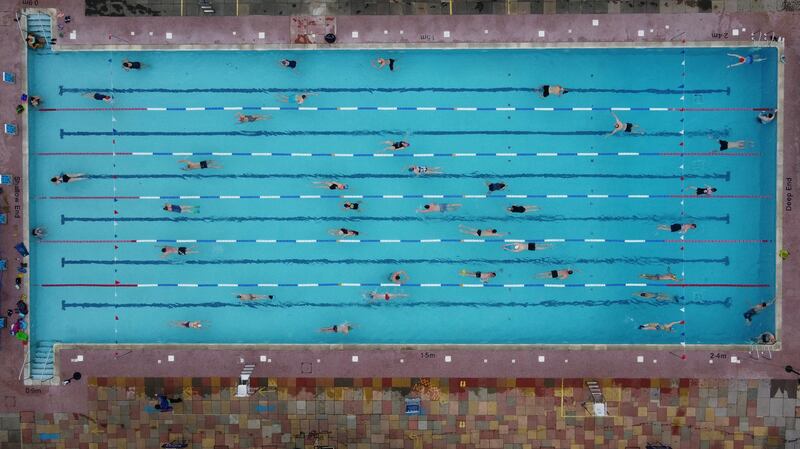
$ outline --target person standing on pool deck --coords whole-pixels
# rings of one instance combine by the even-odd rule
[[[82,94],[82,96],[96,100],[100,101],[111,102],[113,99],[111,95],[109,95],[101,93],[93,92],[88,92],[90,93],[86,93]]]
[[[313,183],[319,188],[323,188],[331,190],[347,190],[349,185],[333,181],[318,181]]]
[[[685,224],[675,223],[670,225],[659,225],[658,228],[660,230],[674,232],[678,232],[681,234],[686,234],[690,230],[696,229],[698,225],[691,223]]]
[[[410,143],[404,140],[400,141],[384,141],[383,143],[387,146],[383,149],[386,151],[396,151],[404,149],[409,147]]]
[[[734,141],[728,141],[719,139],[721,140],[718,140],[720,148],[720,151],[723,151],[731,149],[744,149],[748,147],[752,142],[742,140]]]
[[[503,249],[510,252],[519,253],[525,251],[534,251],[546,249],[551,246],[547,244],[540,244],[532,242],[526,243],[520,242],[516,242],[503,245]]]
[[[377,69],[381,69],[388,65],[390,71],[394,71],[394,65],[396,61],[395,59],[387,58],[378,58],[372,62],[372,65]]]
[[[479,271],[475,272],[471,272],[467,270],[462,270],[458,273],[462,276],[475,278],[479,279],[482,283],[486,283],[493,278],[494,278],[498,275],[494,272],[483,272]]]
[[[744,317],[747,325],[751,324],[753,316],[759,313],[775,302],[775,300],[768,302],[763,302],[754,306],[749,309],[744,313]]]
[[[179,247],[165,246],[161,248],[162,255],[160,257],[164,258],[174,254],[177,255],[182,256],[190,254],[195,254],[199,252],[193,248],[183,247]]]
[[[641,131],[634,131],[634,129],[639,129],[639,126],[632,123],[623,123],[615,113],[611,112],[615,120],[614,128],[611,133],[607,134],[606,137],[616,134],[617,132],[621,132],[633,134],[645,134]]]
[[[661,330],[667,332],[673,332],[672,327],[679,324],[684,326],[685,322],[684,319],[679,321],[677,321],[665,324],[655,323],[650,323],[644,324],[639,326],[638,329],[643,330]]]
[[[505,190],[507,186],[505,183],[501,182],[486,182],[486,185],[488,189],[489,195],[493,192]]]
[[[142,62],[130,61],[126,59],[123,59],[122,64],[122,68],[127,71],[134,70],[140,70],[143,66]]]
[[[761,56],[756,53],[745,56],[740,55],[736,54],[728,53],[728,56],[734,57],[738,59],[736,63],[728,65],[727,68],[737,67],[741,65],[749,65],[755,62],[759,62],[766,61],[766,58],[762,58]]]
[[[450,211],[454,211],[461,207],[463,204],[453,203],[431,203],[423,205],[422,209],[417,209],[417,213],[425,213],[440,212],[442,213]]]
[[[355,326],[346,322],[345,323],[322,328],[318,331],[325,333],[337,333],[348,334]]]
[[[570,275],[574,274],[574,270],[570,269],[562,269],[558,270],[553,270],[545,272],[539,273],[535,276],[538,278],[557,279],[566,280]]]
[[[177,213],[199,213],[199,207],[191,205],[177,205],[169,203],[165,203],[162,210]]]
[[[402,284],[407,282],[411,279],[405,271],[397,271],[392,273],[389,277],[389,281],[398,284]]]
[[[545,98],[551,95],[558,96],[568,93],[568,90],[559,85],[543,85],[539,90],[540,97]]]
[[[295,69],[297,66],[297,61],[293,60],[286,59],[282,59],[280,62],[280,66],[290,69]]]
[[[711,186],[701,187],[692,186],[688,186],[685,190],[695,190],[697,196],[710,196],[717,191],[717,189]]]
[[[534,212],[540,209],[538,206],[532,205],[511,205],[505,209],[510,213],[521,213]]]
[[[503,233],[499,233],[497,229],[480,229],[467,227],[463,225],[459,225],[460,232],[479,237],[502,236],[506,235]]]
[[[55,184],[69,183],[74,182],[85,180],[85,174],[80,173],[72,174],[66,174],[62,173],[56,177],[51,177],[51,182]]]
[[[205,169],[220,169],[224,167],[218,165],[212,160],[205,160],[197,162],[193,162],[189,160],[179,160],[178,163],[184,163],[187,165],[180,170],[188,171],[192,170]]]

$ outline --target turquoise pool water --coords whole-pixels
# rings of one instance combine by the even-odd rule
[[[115,52],[31,53],[29,93],[43,97],[42,110],[30,114],[31,225],[47,228],[45,241],[31,243],[33,338],[66,342],[369,343],[637,343],[739,344],[775,327],[774,306],[745,323],[744,311],[775,296],[775,221],[776,123],[759,125],[756,108],[776,108],[776,50],[759,49],[764,62],[727,69],[734,60],[725,53],[750,54],[754,49],[690,49],[494,50],[481,51]],[[615,122],[607,107],[645,133],[607,136]],[[182,172],[181,160],[212,160],[223,168]],[[570,93],[541,99],[533,89],[543,84],[562,84]],[[459,210],[430,214],[415,212],[426,203],[459,203]],[[670,271],[686,278],[680,282],[644,281],[638,275]],[[48,179],[61,173],[86,173],[88,180],[55,186]],[[697,223],[685,238],[656,228],[671,223]],[[475,237],[460,232],[459,226],[501,230],[503,237]],[[752,141],[750,148],[719,153],[719,139]],[[672,332],[638,330],[642,323],[682,321]],[[538,242],[540,251],[504,252],[504,243]],[[162,211],[164,202],[199,207],[199,213],[179,214]],[[408,285],[379,286],[397,269],[409,273]],[[406,170],[410,164],[441,168],[442,175],[415,176]],[[349,322],[356,326],[348,335],[320,333],[319,328]],[[566,280],[536,278],[537,273],[570,268],[576,271]],[[374,69],[369,62],[380,56],[396,58],[395,71]],[[276,96],[312,92],[300,110]],[[329,229],[357,229],[356,242],[338,242]],[[164,245],[197,250],[195,255],[160,257]],[[348,184],[346,192],[318,189],[313,183],[332,180]],[[716,197],[697,198],[688,186],[716,186]],[[270,115],[271,120],[237,124],[237,113]],[[485,286],[460,270],[498,273]],[[384,141],[408,140],[412,146],[398,152],[384,151]],[[537,205],[540,211],[516,215],[505,211],[509,205]],[[89,90],[113,94],[112,104],[80,96]],[[388,301],[365,299],[369,291],[408,295]],[[143,62],[143,70],[126,72],[119,66],[124,58]],[[240,301],[235,294],[275,295],[273,300]],[[634,292],[664,293],[670,300],[638,299]],[[506,182],[506,190],[488,194],[486,182]],[[176,322],[202,320],[203,329],[186,329]],[[296,71],[279,66],[282,57],[298,61]],[[344,201],[361,201],[359,211],[343,210]]]

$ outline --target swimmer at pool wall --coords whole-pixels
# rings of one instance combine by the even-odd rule
[[[768,332],[764,332],[752,340],[753,343],[757,344],[772,345],[776,343],[777,339],[774,334]]]
[[[644,324],[639,326],[638,329],[643,330],[659,330],[667,332],[673,332],[672,328],[676,325],[685,325],[685,320],[680,320],[665,324],[655,323],[650,323]]]
[[[496,229],[481,229],[468,227],[464,225],[459,225],[459,229],[462,233],[479,237],[487,237],[494,236],[498,237],[507,235],[505,233],[501,233]]]
[[[42,238],[46,237],[47,233],[46,229],[42,227],[35,227],[31,232],[32,236],[38,239],[42,239]]]
[[[180,247],[164,246],[160,248],[162,253],[161,258],[167,257],[171,255],[177,255],[182,256],[192,254],[196,254],[200,252],[196,250],[192,247]]]
[[[685,234],[691,230],[697,229],[697,225],[693,223],[682,224],[680,223],[673,223],[675,224],[668,225],[664,224],[657,227],[658,230],[673,232],[677,232],[681,234]]]
[[[85,174],[81,173],[71,173],[69,174],[63,173],[59,175],[50,179],[51,182],[55,184],[62,184],[80,181],[85,180]]]
[[[185,164],[185,167],[182,167],[181,170],[188,171],[202,169],[219,169],[223,168],[222,166],[217,164],[212,160],[203,160],[198,162],[194,162],[189,160],[179,160],[178,163]]]
[[[626,122],[622,122],[617,115],[613,111],[611,113],[615,120],[614,128],[606,137],[616,134],[617,132],[621,132],[631,134],[645,134],[638,125],[632,123]]]
[[[731,149],[744,149],[750,146],[754,143],[751,141],[740,140],[734,141],[729,141],[718,139],[719,147],[719,151],[725,151]]]
[[[31,96],[28,101],[31,106],[37,108],[41,105],[42,102],[41,97],[37,96]]]
[[[762,58],[761,56],[756,53],[745,56],[740,55],[731,53],[726,54],[732,57],[737,58],[737,62],[733,64],[728,65],[727,68],[731,68],[736,67],[742,65],[749,65],[758,62],[766,61],[766,58]]]
[[[543,85],[538,89],[540,98],[546,98],[551,95],[560,96],[569,92],[567,89],[559,85]]]
[[[470,277],[479,279],[482,283],[486,283],[497,276],[497,273],[493,272],[483,272],[479,271],[473,272],[466,270],[460,270],[459,275],[466,277]]]
[[[139,70],[143,68],[144,66],[145,65],[140,62],[136,61],[130,61],[127,59],[123,59],[122,64],[122,68],[127,71],[134,70]]]
[[[355,325],[346,322],[341,324],[321,328],[319,331],[325,333],[338,333],[347,334],[354,329]]]
[[[455,203],[432,203],[423,205],[422,209],[417,209],[417,213],[429,213],[440,212],[442,213],[450,211],[454,211],[460,208],[463,204]]]
[[[758,115],[757,120],[762,124],[767,124],[773,121],[776,117],[777,112],[775,111],[771,111],[767,112],[762,112]]]
[[[538,278],[545,279],[557,279],[566,280],[570,276],[575,273],[576,270],[571,269],[562,269],[552,270],[544,272],[539,273],[535,276]]]
[[[744,313],[744,317],[747,325],[750,325],[754,316],[762,311],[771,305],[776,301],[774,300],[767,302],[762,302],[754,306],[749,309]]]

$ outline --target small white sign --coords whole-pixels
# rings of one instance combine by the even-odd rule
[[[352,35],[352,39],[353,37],[354,39],[359,37],[359,35],[358,31],[353,31],[351,35]]]

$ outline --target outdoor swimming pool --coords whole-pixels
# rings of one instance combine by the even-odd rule
[[[735,59],[725,54],[753,54],[752,48],[643,49],[183,52],[88,52],[30,53],[29,93],[43,97],[41,109],[30,114],[30,224],[48,229],[44,241],[31,241],[33,339],[94,343],[637,344],[743,344],[764,331],[776,332],[775,306],[755,316],[749,327],[742,316],[752,305],[776,298],[776,123],[757,123],[758,109],[777,107],[777,53],[774,48],[757,49],[767,61],[728,69]],[[623,120],[640,126],[644,133],[607,136],[615,123],[609,108]],[[427,203],[462,204],[457,210],[423,215],[415,211]],[[211,160],[223,168],[182,172],[183,160]],[[566,86],[567,95],[542,98],[533,90],[544,84]],[[49,179],[61,173],[86,173],[85,181],[54,186]],[[638,330],[640,324],[682,321],[672,332]],[[656,227],[675,223],[697,223],[684,237]],[[459,231],[460,226],[501,231],[503,237],[472,236]],[[540,251],[504,252],[503,244],[537,242]],[[319,328],[349,322],[356,327],[347,335],[318,332]],[[754,142],[747,149],[720,152],[719,140]],[[198,213],[178,214],[161,210],[165,203],[199,207]],[[639,274],[671,272],[683,281],[646,281]],[[416,176],[407,170],[410,165],[439,167],[443,174]],[[539,279],[536,273],[573,268],[569,279]],[[198,253],[161,258],[162,246],[185,247]],[[458,274],[462,270],[498,273],[486,283]],[[372,68],[371,61],[380,56],[396,59],[395,70]],[[411,278],[402,286],[381,285],[398,269]],[[276,96],[312,92],[301,108]],[[408,295],[388,301],[365,299],[369,291]],[[520,215],[505,211],[511,205],[537,205],[541,210]],[[272,119],[237,124],[238,113],[269,115]],[[85,91],[113,94],[113,104],[82,97]],[[124,58],[143,62],[143,70],[126,72],[119,66]],[[360,235],[338,241],[329,229],[356,229]],[[316,188],[321,180],[348,184],[344,192]],[[384,141],[405,141],[411,146],[396,152],[384,150]],[[241,301],[235,294],[275,295],[273,300]],[[691,186],[718,188],[712,197],[697,197]],[[633,297],[636,292],[664,293],[665,301]],[[505,182],[507,189],[488,194],[486,182]],[[176,322],[203,321],[204,329],[187,329]],[[277,64],[283,57],[298,61],[294,71]],[[343,209],[344,202],[360,202],[358,211]]]

